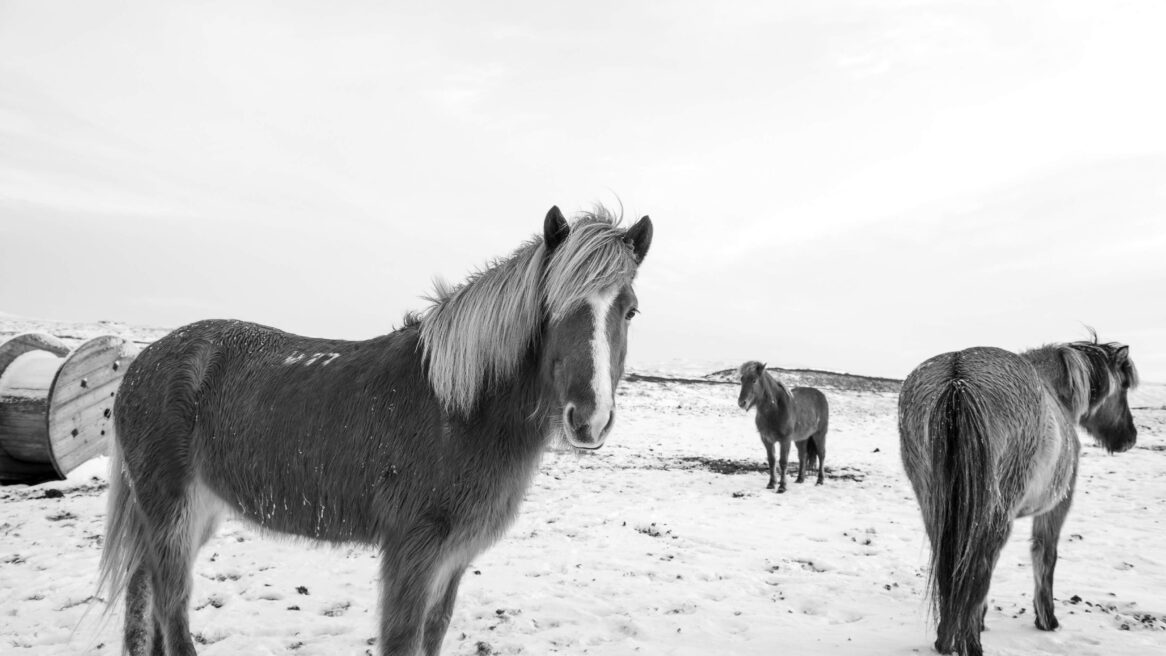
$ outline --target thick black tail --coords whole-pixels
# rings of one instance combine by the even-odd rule
[[[806,440],[806,468],[818,468],[817,460],[819,453],[818,446],[816,440],[819,439],[816,435]]]
[[[935,646],[940,653],[949,653],[954,650],[966,656],[981,654],[979,633],[982,629],[983,608],[996,560],[1009,532],[1010,519],[1000,500],[988,427],[981,402],[975,389],[961,378],[947,384],[939,396],[930,418],[929,432],[932,451],[933,493],[929,519],[932,541],[930,586],[932,609],[938,620],[938,639]]]

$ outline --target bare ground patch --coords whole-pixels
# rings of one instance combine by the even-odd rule
[[[723,475],[756,474],[768,474],[767,464],[761,461],[752,459],[739,460],[698,456],[688,456],[662,460],[659,467],[648,467],[649,469],[704,470]],[[866,478],[866,472],[859,468],[850,466],[834,467],[826,466],[825,475],[827,479],[861,482]],[[797,474],[797,463],[792,463],[787,466],[787,474]],[[807,470],[807,477],[812,470],[816,473],[816,469]]]

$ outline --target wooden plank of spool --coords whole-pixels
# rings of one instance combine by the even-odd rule
[[[58,478],[48,445],[47,406],[48,393],[57,368],[69,350],[65,344],[49,334],[28,333],[16,336],[0,344],[0,483],[37,483]]]
[[[137,347],[120,337],[102,336],[84,342],[65,359],[54,380],[49,398],[48,425],[49,442],[56,470],[62,476],[91,458],[107,453],[109,441],[113,438],[114,428],[112,413],[116,393],[126,369],[137,353]]]
[[[12,360],[0,376],[0,442],[3,448],[11,457],[28,462],[50,464],[52,458],[48,442],[48,398],[52,383],[63,359],[47,351],[31,350]]]

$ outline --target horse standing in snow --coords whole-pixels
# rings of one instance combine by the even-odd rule
[[[128,370],[115,404],[117,440],[112,449],[109,506],[100,580],[111,602],[126,593],[125,650],[131,654],[194,655],[188,620],[193,560],[226,510],[268,531],[334,543],[357,542],[377,545],[382,553],[380,653],[384,655],[438,655],[464,569],[474,557],[498,539],[514,518],[549,437],[561,433],[577,449],[602,447],[614,420],[614,390],[623,372],[628,322],[637,312],[632,282],[652,240],[652,225],[647,216],[625,231],[603,207],[569,225],[556,206],[546,216],[543,234],[454,289],[439,289],[433,305],[393,333],[363,342],[308,338],[249,323],[212,319],[180,328],[145,349]]]
[[[931,546],[930,598],[938,621],[937,652],[982,655],[980,637],[987,608],[986,599],[993,570],[1016,517],[1034,516],[1031,552],[1035,582],[1035,625],[1043,631],[1058,628],[1053,605],[1053,579],[1059,535],[1072,500],[1080,448],[1076,427],[1081,426],[1110,452],[1123,452],[1135,445],[1137,434],[1127,400],[1127,390],[1137,385],[1137,373],[1126,346],[1099,342],[1093,340],[1046,346],[1017,355],[1001,349],[981,347],[934,356],[917,367],[904,382],[898,403],[902,462],[918,499]]]
[[[766,371],[765,364],[753,360],[742,364],[738,371],[741,381],[738,406],[747,411],[756,406],[755,422],[767,454],[769,477],[767,489],[773,489],[777,484],[777,493],[786,492],[786,470],[791,443],[796,444],[799,468],[796,483],[803,483],[806,466],[813,467],[816,459],[818,472],[816,486],[824,483],[825,440],[828,428],[829,408],[823,392],[811,387],[797,387],[789,390]],[[780,485],[775,474],[775,446],[780,442]]]

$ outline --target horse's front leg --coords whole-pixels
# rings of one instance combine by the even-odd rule
[[[1035,584],[1034,600],[1035,624],[1038,629],[1049,631],[1056,629],[1060,625],[1054,614],[1053,589],[1054,572],[1058,555],[1059,535],[1071,504],[1073,490],[1070,488],[1069,494],[1055,507],[1048,512],[1033,518],[1031,551]]]
[[[429,611],[424,630],[424,656],[438,656],[451,618],[460,582],[465,569],[463,565],[458,565],[453,572],[446,576],[443,586],[435,590],[435,602]]]
[[[780,469],[780,480],[777,491],[779,493],[784,493],[786,490],[786,470],[788,462],[788,458],[790,447],[790,440],[781,440],[779,465]]]
[[[775,471],[776,461],[774,447],[774,442],[762,436],[763,444],[766,450],[767,456],[769,479],[765,489],[773,489],[776,484],[776,478]]]
[[[417,656],[421,655],[429,610],[433,605],[434,583],[439,573],[441,544],[445,536],[433,526],[415,527],[404,539],[388,542],[383,548],[382,563],[380,644],[380,656]]]

